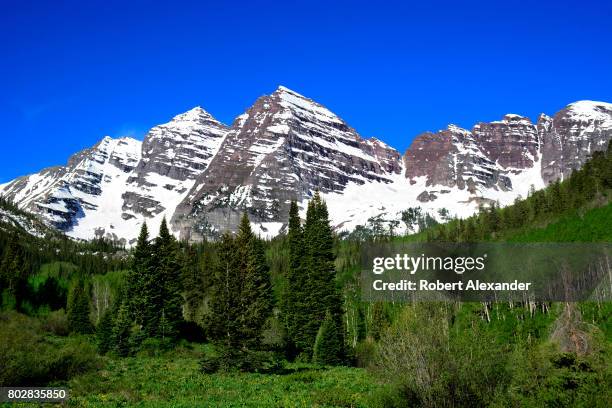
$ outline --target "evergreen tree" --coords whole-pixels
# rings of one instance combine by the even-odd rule
[[[243,315],[243,337],[246,341],[247,346],[255,347],[259,346],[265,324],[272,313],[273,307],[273,295],[269,268],[266,263],[264,248],[262,243],[257,237],[252,237],[251,242],[248,243],[249,252],[247,258],[242,297],[245,309]]]
[[[124,304],[127,291],[124,285],[119,290],[118,296],[105,311],[96,329],[96,337],[99,353],[104,354],[112,350],[116,350],[116,339],[117,318],[119,314],[120,307]]]
[[[113,310],[109,307],[104,313],[96,330],[96,337],[97,341],[98,349],[101,354],[105,354],[113,348],[113,331],[114,325]]]
[[[3,253],[2,262],[0,262],[0,292],[6,291],[5,295],[14,296],[17,306],[20,305],[26,292],[27,282],[27,266],[25,263],[23,249],[19,243],[19,237],[17,233],[12,233],[9,238],[8,244]]]
[[[239,284],[236,289],[236,293],[240,300],[241,307],[245,310],[247,306],[247,300],[243,295],[243,288],[246,274],[246,270],[251,248],[251,243],[255,237],[252,231],[248,217],[245,212],[241,218],[241,219],[235,239],[236,247],[237,251],[236,255],[238,264],[237,267],[236,272],[239,276]],[[240,321],[244,322],[244,316],[242,316]]]
[[[182,284],[184,289],[185,305],[185,317],[187,321],[195,322],[196,318],[197,312],[203,302],[204,298],[205,286],[203,278],[203,270],[206,266],[207,260],[202,265],[198,264],[198,257],[195,248],[189,244],[184,253],[181,253],[182,275]],[[209,256],[207,251],[206,259]]]
[[[94,329],[89,317],[90,311],[90,299],[88,291],[83,279],[78,277],[76,281],[69,291],[67,309],[67,319],[71,331],[77,333],[91,333]]]
[[[183,303],[181,279],[181,273],[182,267],[179,261],[179,248],[175,238],[169,232],[165,218],[161,222],[159,235],[154,246],[154,255],[155,263],[154,267],[156,271],[154,275],[160,279],[161,293],[161,297],[157,311],[160,320],[162,312],[165,320],[162,325],[158,322],[157,336],[162,336],[169,339],[175,339],[178,333],[178,326],[183,319],[182,308]],[[164,332],[160,333],[159,328],[163,326]]]
[[[306,281],[304,288],[304,307],[302,311],[307,318],[296,334],[295,343],[307,356],[312,356],[314,343],[322,321],[325,319],[326,313],[330,313],[334,321],[343,345],[344,341],[344,336],[342,316],[342,300],[339,290],[336,285],[335,263],[335,256],[333,250],[333,236],[326,205],[317,191],[308,205],[307,216],[304,231],[304,244],[305,252],[304,261]]]
[[[338,365],[342,363],[341,356],[343,352],[343,341],[340,334],[341,333],[336,324],[335,320],[330,312],[326,312],[325,318],[320,327],[316,337],[313,349],[313,362],[317,364],[326,365]]]
[[[213,297],[210,305],[212,314],[209,320],[209,329],[211,334],[222,348],[224,353],[228,359],[235,359],[246,352],[256,350],[259,346],[265,324],[272,312],[273,304],[273,296],[270,276],[262,243],[252,232],[248,218],[245,214],[242,218],[236,238],[232,238],[228,233],[223,236],[218,249],[218,260],[214,278]]]
[[[155,265],[157,260],[153,258],[147,274],[143,277],[142,288],[142,324],[144,333],[148,337],[157,337],[158,333],[160,315],[163,307],[163,283],[159,268]],[[129,314],[129,306],[128,308],[128,316]]]
[[[130,315],[139,325],[143,325],[145,307],[146,285],[146,279],[150,273],[152,257],[152,248],[149,242],[149,236],[147,224],[143,223],[137,242],[133,252],[133,257],[130,270],[128,272],[126,280],[126,287],[128,303]]]
[[[56,278],[52,276],[49,276],[36,292],[35,299],[35,304],[39,306],[42,305],[48,305],[50,310],[56,310],[63,309],[66,304],[66,291],[61,286]]]
[[[172,322],[168,319],[164,309],[162,309],[160,318],[159,323],[159,330],[158,328],[159,337],[164,341],[169,341],[173,340],[173,336],[175,335],[175,327]]]
[[[141,231],[140,248],[138,260],[134,262],[135,269],[140,271],[139,278],[134,280],[143,282],[136,287],[142,287],[142,295],[138,296],[142,303],[142,317],[144,336],[149,337],[162,337],[161,330],[163,326],[163,337],[171,339],[175,338],[178,332],[178,326],[182,319],[182,310],[183,298],[181,292],[182,288],[181,281],[181,272],[183,268],[179,261],[179,248],[175,238],[169,232],[165,217],[160,226],[159,234],[151,248],[150,260],[146,262],[148,250],[146,236],[146,230]],[[163,313],[165,321],[160,322]]]
[[[240,325],[240,319],[242,314],[241,301],[239,296],[241,285],[239,269],[240,263],[238,256],[238,250],[235,239],[228,232],[221,237],[217,252],[217,259],[214,270],[213,295],[210,302],[210,314],[207,321],[207,326],[210,335],[218,344],[230,349],[239,347],[241,334]]]
[[[422,209],[419,207],[411,207],[406,210],[402,212],[401,218],[403,222],[404,222],[406,226],[408,231],[414,231],[414,225],[417,224],[418,220],[422,218]]]
[[[126,357],[130,352],[130,338],[132,325],[132,321],[129,314],[129,306],[125,300],[121,302],[121,303],[118,309],[113,329],[113,337],[114,349],[119,356]]]
[[[306,280],[304,265],[304,242],[303,231],[300,220],[298,206],[296,202],[292,201],[290,205],[288,229],[288,237],[289,263],[285,278],[285,284],[281,304],[282,317],[289,342],[292,343],[298,336],[298,331],[306,323],[307,315],[303,310],[306,293],[304,292]]]
[[[550,202],[549,208],[554,212],[552,213],[558,214],[564,211],[566,207],[565,196],[562,190],[560,181],[556,180],[551,186],[549,192],[549,204]]]

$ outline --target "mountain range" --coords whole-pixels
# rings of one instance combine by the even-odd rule
[[[218,237],[223,231],[235,229],[243,212],[247,212],[256,232],[268,238],[279,234],[286,226],[290,201],[297,200],[303,212],[309,199],[317,189],[327,202],[332,222],[337,231],[350,231],[375,219],[387,223],[401,219],[401,211],[418,206],[436,218],[443,207],[451,216],[466,217],[477,211],[480,206],[495,203],[505,205],[579,169],[595,150],[604,150],[612,136],[612,103],[585,101],[572,103],[552,116],[541,114],[535,123],[525,116],[508,114],[498,121],[478,123],[470,130],[451,125],[435,133],[427,132],[416,137],[404,154],[376,138],[364,138],[334,113],[312,100],[282,86],[270,95],[262,96],[228,127],[198,106],[149,131],[142,141],[127,137],[113,139],[106,136],[94,146],[74,154],[65,165],[47,168],[35,174],[21,177],[0,186],[0,194],[55,228],[74,238],[85,239],[104,237],[130,244],[134,242],[143,220],[155,229],[165,216],[177,238],[195,241]]]

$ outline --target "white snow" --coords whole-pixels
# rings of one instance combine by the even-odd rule
[[[573,103],[567,106],[568,114],[571,119],[585,121],[598,121],[598,127],[608,128],[612,127],[612,104],[610,103],[601,102],[586,100],[581,100]]]
[[[297,108],[310,115],[316,120],[340,124],[343,123],[337,116],[327,109],[311,100],[283,86],[279,86],[278,91],[277,91],[282,101],[281,106],[292,108]]]
[[[342,193],[334,193],[322,194],[322,198],[326,201],[333,226],[339,231],[350,231],[359,225],[366,225],[370,218],[381,215],[387,220],[401,220],[401,212],[410,207],[421,207],[424,212],[429,212],[432,216],[437,217],[437,210],[443,207],[448,209],[451,215],[463,218],[471,215],[478,209],[478,205],[467,190],[452,189],[441,186],[433,187],[426,187],[426,176],[415,178],[416,183],[412,184],[402,174],[391,174],[392,183],[386,183],[372,182],[361,185],[350,183]],[[425,190],[436,192],[437,199],[432,202],[423,203],[417,200],[417,196]],[[403,232],[405,227],[401,222],[398,233]],[[448,194],[439,193],[440,190],[451,190]],[[302,203],[301,207],[306,208],[306,203]]]
[[[280,222],[273,222],[253,223],[252,221],[251,226],[254,234],[264,239],[270,239],[276,237],[280,232],[284,224]]]
[[[11,194],[21,208],[39,208],[48,221],[62,221],[61,213],[72,213],[75,200],[80,203],[83,213],[66,234],[76,238],[89,239],[102,229],[110,236],[132,240],[136,238],[142,222],[147,221],[153,236],[163,217],[170,219],[178,206],[192,190],[198,177],[218,153],[227,137],[236,137],[222,149],[228,160],[237,152],[247,152],[246,162],[251,171],[258,170],[258,183],[235,187],[227,200],[233,206],[260,204],[269,208],[276,203],[270,191],[276,187],[293,188],[304,175],[329,179],[329,173],[339,174],[350,181],[342,191],[322,194],[327,202],[332,223],[340,231],[353,229],[358,225],[366,225],[370,218],[379,216],[386,220],[401,220],[401,212],[410,207],[420,207],[435,218],[440,207],[448,209],[451,215],[463,218],[473,214],[482,202],[492,200],[504,205],[511,204],[518,195],[526,198],[532,185],[537,189],[545,187],[541,175],[542,156],[528,157],[534,166],[526,169],[503,168],[500,164],[491,162],[475,141],[472,132],[454,125],[447,126],[453,135],[455,174],[459,162],[468,157],[474,160],[471,174],[464,170],[464,180],[471,177],[477,184],[474,194],[456,187],[428,186],[426,176],[407,180],[403,169],[399,173],[364,170],[355,174],[345,171],[338,159],[344,155],[383,165],[386,160],[392,161],[385,152],[378,158],[378,147],[389,147],[383,142],[374,138],[363,140],[339,118],[326,108],[281,85],[275,94],[267,98],[262,113],[240,115],[235,122],[239,129],[250,119],[256,126],[248,129],[257,135],[252,144],[251,133],[244,138],[237,138],[238,129],[228,133],[227,128],[200,107],[196,107],[151,130],[146,138],[164,147],[157,151],[151,146],[142,158],[142,142],[129,138],[114,139],[106,136],[74,166],[52,168],[0,185],[0,194]],[[582,133],[590,130],[612,128],[612,104],[592,101],[580,101],[567,106],[566,115],[583,123],[579,127]],[[264,170],[271,159],[279,157],[275,154],[289,138],[309,144],[313,152],[292,146],[292,163],[303,172],[300,176],[290,173],[282,179],[274,178]],[[143,170],[141,166],[154,160],[176,169],[185,169],[187,180],[180,180],[151,171]],[[491,123],[507,125],[514,132],[524,132],[523,125],[530,124],[537,142],[535,126],[525,117],[509,113],[502,120]],[[502,191],[497,187],[485,188],[483,180],[494,172],[499,172],[511,179],[512,191]],[[277,235],[284,228],[281,222],[252,223],[255,233],[267,238]],[[144,198],[144,210],[153,214],[149,217],[136,212],[134,208],[128,208],[122,196],[128,191]],[[424,190],[438,197],[432,201],[422,203],[416,199]],[[219,191],[204,198],[204,205],[218,197]],[[306,208],[306,200],[299,204],[303,215]],[[315,152],[329,150],[329,158]],[[280,104],[280,109],[270,109],[274,102]],[[0,220],[8,219],[6,214],[0,212]],[[371,181],[379,177],[388,182]],[[401,222],[398,234],[406,227]]]
[[[270,132],[278,134],[288,134],[290,130],[289,126],[285,124],[280,124],[282,125],[273,125],[268,127],[267,130]]]
[[[11,224],[15,226],[23,229],[28,232],[28,233],[37,237],[44,237],[45,233],[41,228],[38,228],[32,220],[26,217],[11,212],[0,208],[0,222]]]

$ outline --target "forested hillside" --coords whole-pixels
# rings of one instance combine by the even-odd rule
[[[345,235],[332,232],[326,204],[317,193],[310,202],[305,221],[299,218],[296,203],[290,205],[288,234],[266,242],[253,233],[247,216],[243,216],[237,234],[225,234],[219,241],[189,244],[175,240],[163,222],[159,231],[151,232],[143,225],[135,248],[128,250],[106,241],[75,242],[41,227],[36,234],[19,223],[0,218],[0,290],[3,296],[0,321],[0,371],[0,386],[60,384],[71,389],[74,404],[125,404],[190,406],[203,400],[207,405],[288,406],[612,406],[611,385],[612,308],[609,302],[577,303],[366,303],[360,298],[359,253],[363,241],[412,241],[611,242],[612,143],[605,152],[596,152],[580,171],[507,207],[487,206],[473,217],[436,224],[419,208],[406,209],[404,220],[410,228],[423,227],[417,234],[397,237],[393,230],[356,229],[356,233]],[[0,204],[2,213],[36,222],[3,199]]]

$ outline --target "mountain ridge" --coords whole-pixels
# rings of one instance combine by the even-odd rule
[[[234,230],[242,212],[247,211],[258,234],[272,237],[284,229],[290,200],[297,200],[302,208],[316,189],[328,200],[331,218],[336,228],[350,230],[378,216],[388,222],[400,219],[401,211],[411,206],[420,206],[434,215],[441,207],[460,217],[471,215],[481,205],[496,202],[505,205],[526,194],[530,185],[538,189],[580,167],[593,151],[603,149],[612,135],[612,104],[586,100],[572,103],[552,116],[541,114],[536,122],[517,114],[505,114],[501,120],[476,123],[470,131],[451,124],[446,129],[417,135],[403,154],[377,138],[364,138],[347,123],[324,106],[281,85],[271,94],[262,96],[230,125],[223,124],[199,106],[174,116],[169,122],[153,127],[141,141],[127,137],[114,139],[107,136],[95,145],[72,155],[65,166],[54,166],[0,185],[0,194],[38,215],[49,224],[71,236],[84,239],[104,237],[132,243],[143,220],[155,225],[165,217],[178,237],[194,241],[218,236],[223,230]]]

